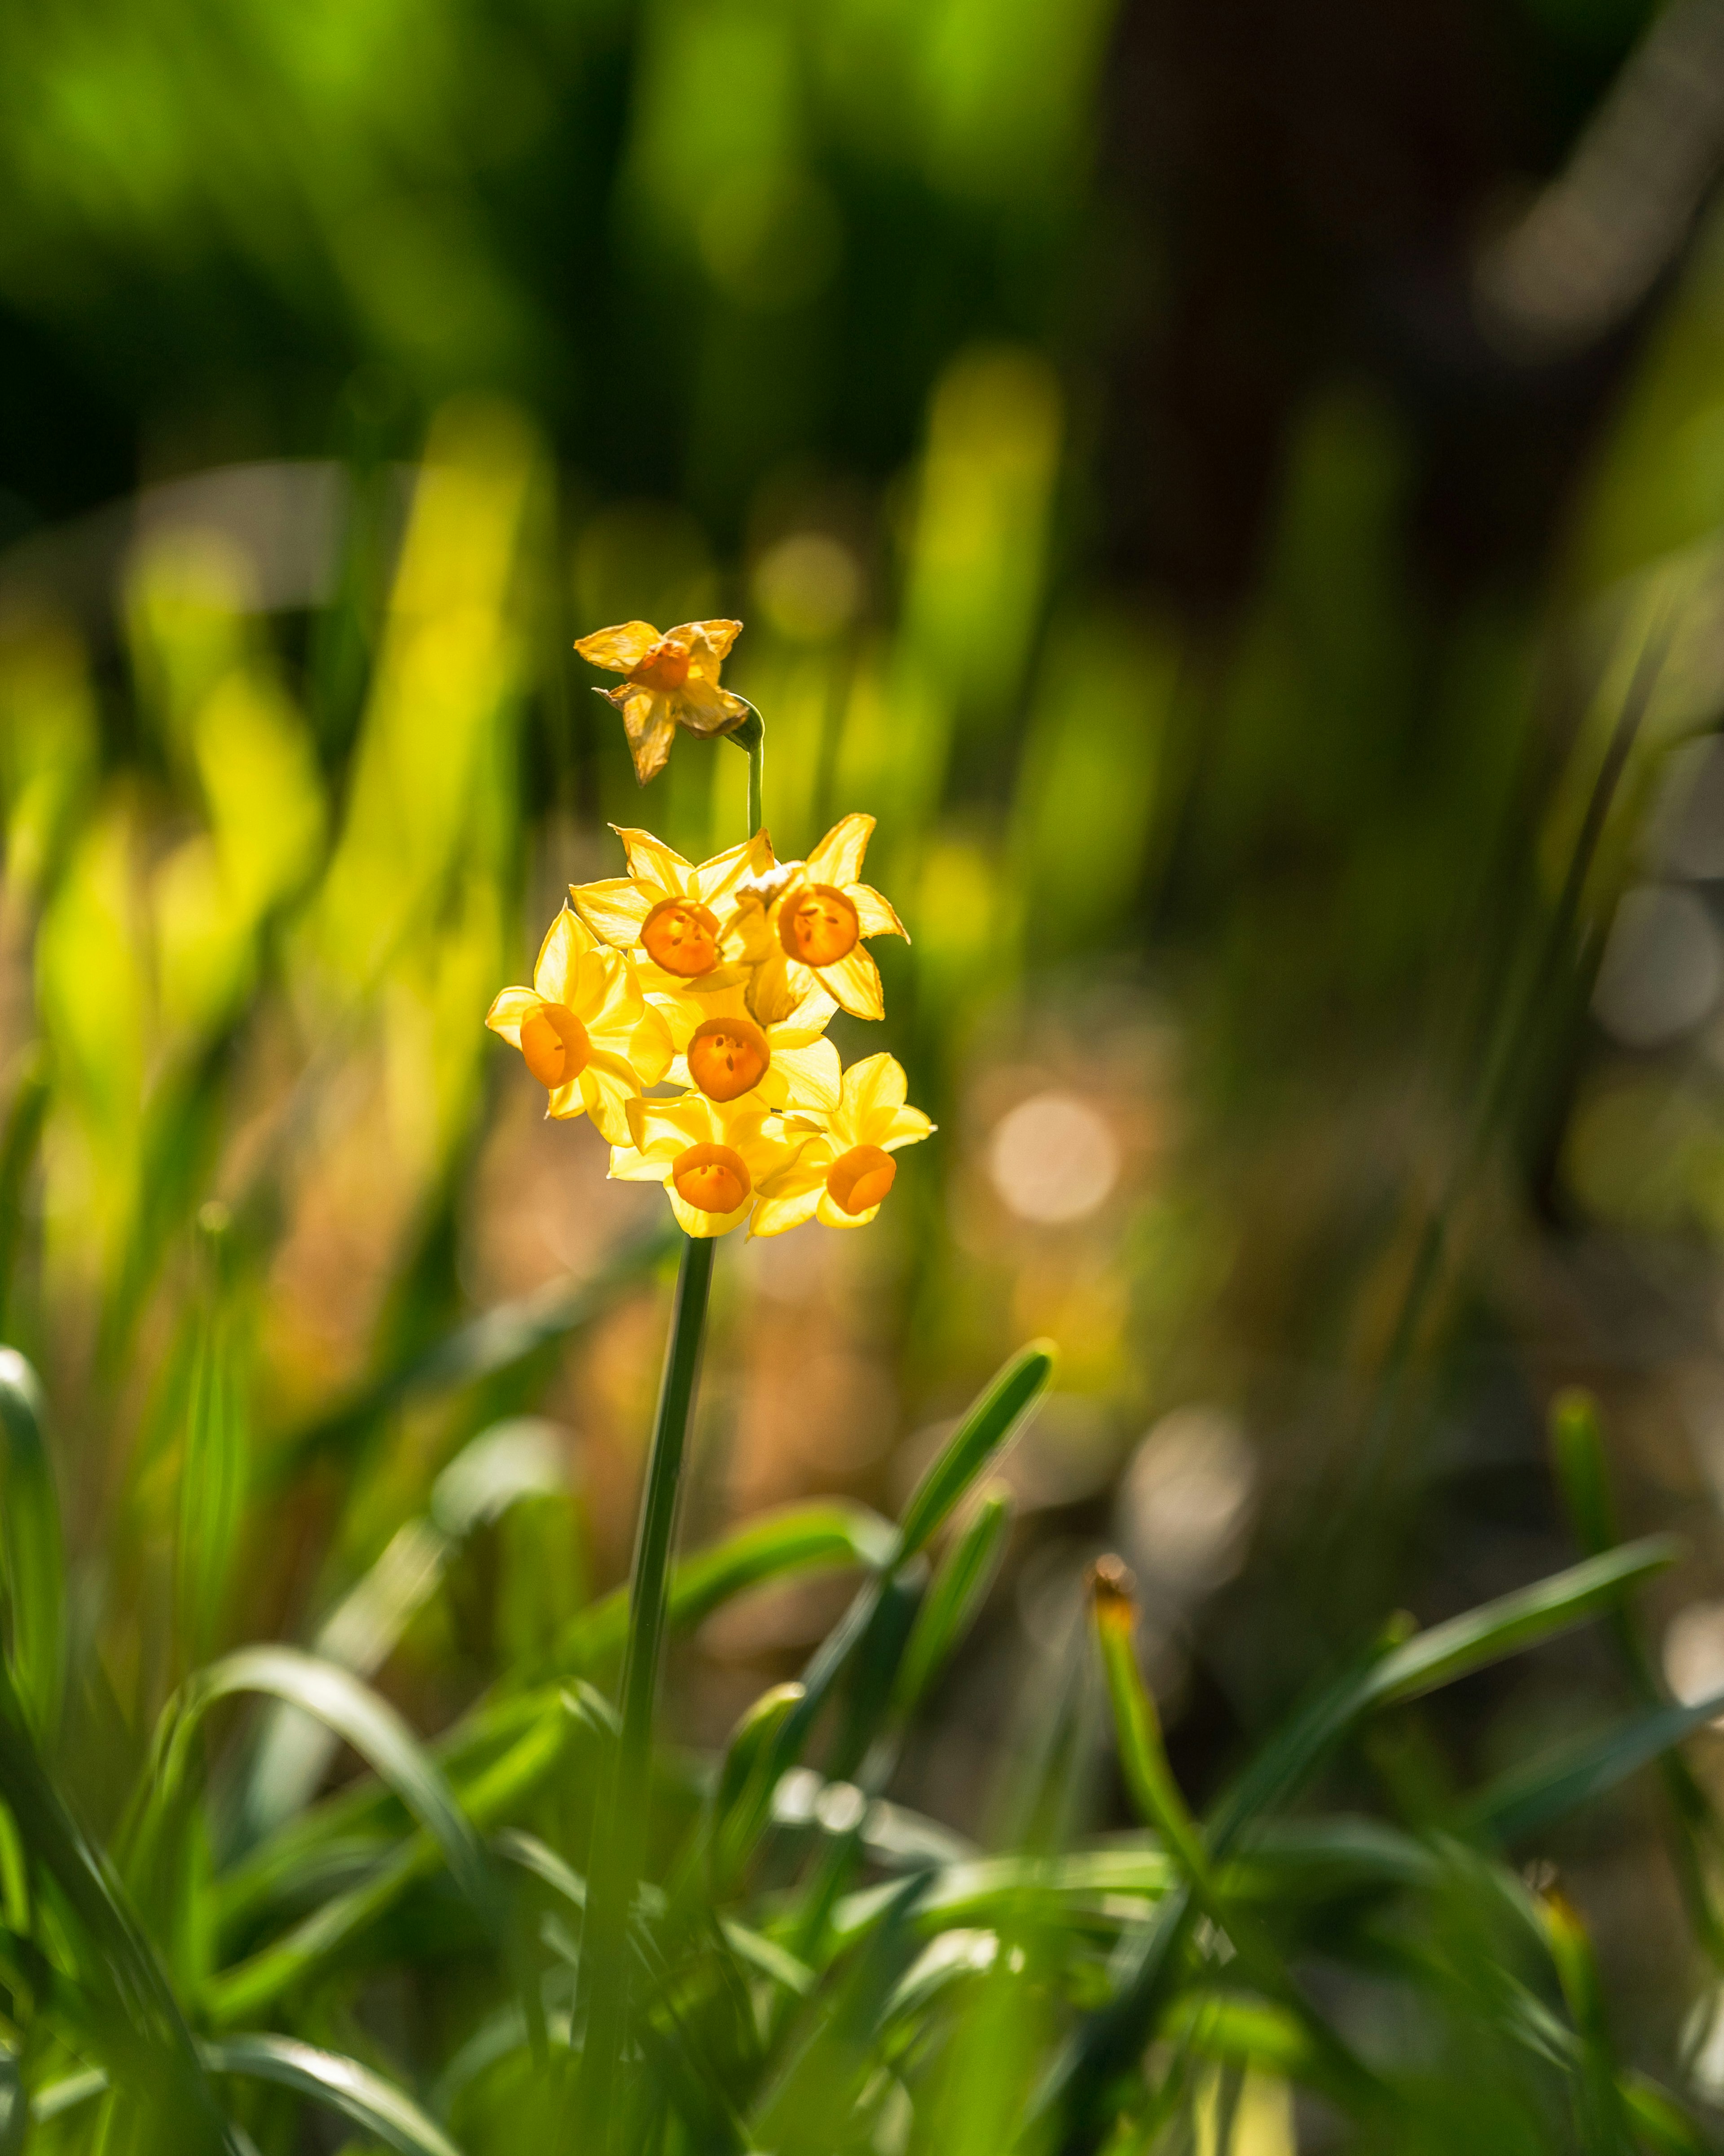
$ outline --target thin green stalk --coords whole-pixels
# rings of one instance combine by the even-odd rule
[[[760,830],[763,819],[762,804],[764,726],[759,712],[751,705],[747,714],[725,737],[746,752],[749,761],[747,801],[748,832],[751,838]]]
[[[628,2041],[628,1962],[624,1950],[630,1913],[644,1856],[654,1704],[666,1624],[669,1560],[689,1420],[698,1375],[713,1259],[714,1238],[685,1238],[633,1566],[628,1636],[621,1690],[621,1729],[610,1793],[596,1820],[580,1973],[587,2030],[577,2102],[582,2128],[574,2146],[595,2153],[608,2145],[617,2068]]]

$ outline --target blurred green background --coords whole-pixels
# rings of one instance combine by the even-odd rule
[[[1298,11],[1270,0],[93,0],[9,10],[0,24],[0,1327],[45,1373],[71,1554],[66,1754],[95,1814],[188,1665],[246,1638],[321,1639],[475,1432],[531,1417],[530,1501],[475,1513],[382,1633],[341,1651],[430,1727],[624,1571],[664,1317],[657,1194],[610,1183],[588,1129],[543,1123],[537,1090],[481,1026],[491,994],[525,971],[564,885],[620,868],[607,822],[647,824],[695,857],[742,835],[743,758],[687,738],[645,796],[572,639],[623,618],[744,619],[728,675],[767,718],[766,821],[787,857],[854,808],[880,819],[869,866],[915,938],[885,952],[885,1028],[835,1027],[847,1056],[891,1046],[938,1122],[872,1235],[724,1248],[685,1540],[808,1491],[895,1500],[977,1381],[1031,1333],[1060,1342],[1061,1384],[1008,1467],[1020,1508],[1003,1585],[905,1769],[912,1800],[969,1830],[986,1815],[1003,1730],[1060,1666],[1090,1558],[1121,1546],[1151,1583],[1144,1647],[1182,1774],[1205,1791],[1313,1671],[1398,1604],[1431,1620],[1568,1559],[1542,1435],[1553,1390],[1582,1380],[1605,1400],[1631,1527],[1680,1526],[1692,1548],[1656,1613],[1668,1682],[1694,1699],[1724,1684],[1724,226],[1711,198],[1724,142],[1724,39],[1701,0],[1427,0]],[[1666,2071],[1707,1996],[1646,1793],[1630,1786],[1556,1851],[1620,1993],[1627,2048]],[[1609,1702],[1609,1661],[1584,1645],[1460,1689],[1405,1781],[1501,1769]],[[676,1662],[677,1728],[711,1743],[840,1606],[816,1583],[728,1610]],[[213,1368],[233,1392],[219,1460],[190,1461],[188,1401]]]

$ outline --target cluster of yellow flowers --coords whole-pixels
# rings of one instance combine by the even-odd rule
[[[717,1236],[746,1224],[755,1235],[777,1235],[815,1217],[834,1228],[872,1221],[895,1177],[895,1152],[931,1134],[928,1116],[906,1104],[906,1074],[892,1055],[878,1053],[844,1070],[825,1029],[839,1009],[865,1019],[884,1016],[880,978],[866,939],[906,932],[888,901],[859,879],[875,819],[859,814],[845,816],[803,860],[779,863],[765,831],[697,866],[644,829],[619,828],[628,874],[572,888],[541,946],[531,988],[505,988],[485,1022],[519,1049],[557,1118],[588,1115],[611,1146],[611,1177],[661,1183],[680,1226],[692,1237]],[[695,624],[661,639],[645,623],[603,632],[577,649],[630,677],[615,699],[640,703],[630,741],[650,743],[655,771],[679,721],[685,683],[700,691],[722,726],[716,669],[737,624]],[[721,639],[709,667],[669,679],[691,654],[671,644],[691,641],[696,663]]]

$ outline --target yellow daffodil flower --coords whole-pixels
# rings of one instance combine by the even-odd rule
[[[757,1022],[767,1025],[788,1017],[817,986],[854,1016],[876,1019],[885,1015],[880,972],[863,939],[885,932],[909,938],[894,909],[880,893],[858,880],[875,819],[852,813],[831,829],[804,860],[756,872],[736,886],[732,929],[726,947],[751,969],[747,1007]]]
[[[670,1028],[677,1054],[668,1074],[671,1083],[695,1089],[710,1100],[724,1104],[754,1094],[760,1106],[782,1111],[830,1112],[840,1103],[841,1069],[838,1051],[823,1035],[838,1006],[818,987],[782,1022],[762,1026],[747,1012],[745,988],[740,984],[699,997],[664,998],[658,1005]]]
[[[857,1228],[872,1222],[895,1178],[895,1152],[927,1137],[936,1127],[924,1112],[906,1105],[906,1074],[889,1054],[879,1054],[851,1065],[843,1075],[841,1100],[824,1131],[817,1131],[789,1168],[777,1178],[757,1209],[750,1233],[762,1236],[780,1234],[813,1218],[835,1228]]]
[[[660,1081],[671,1062],[675,1046],[666,1019],[644,998],[629,957],[599,943],[572,912],[564,907],[551,926],[537,957],[532,988],[510,987],[497,995],[485,1022],[520,1050],[531,1073],[549,1091],[549,1115],[562,1119],[590,1114],[596,1127],[613,1145],[631,1142],[629,1104],[639,1101],[644,1086]]]
[[[650,624],[637,620],[603,629],[577,642],[574,649],[592,665],[626,675],[623,685],[602,692],[623,716],[638,780],[644,786],[664,767],[678,723],[700,735],[722,734],[742,719],[751,708],[745,701],[719,685],[720,667],[743,624],[736,621],[716,619],[683,624],[661,635]]]
[[[570,887],[570,901],[579,916],[601,942],[635,953],[643,987],[649,995],[674,996],[733,986],[744,978],[740,968],[723,963],[721,947],[736,889],[745,879],[769,873],[775,865],[770,839],[763,833],[696,866],[646,830],[613,826],[624,847],[627,875]]]
[[[636,1100],[628,1114],[634,1143],[613,1147],[609,1175],[617,1179],[661,1182],[680,1226],[691,1238],[726,1235],[747,1220],[760,1204],[775,1192],[814,1132],[812,1124],[793,1132],[751,1096],[731,1104],[716,1102],[695,1091],[671,1101]]]

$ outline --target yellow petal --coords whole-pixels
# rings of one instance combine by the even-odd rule
[[[824,1178],[817,1178],[809,1187],[793,1194],[772,1198],[762,1196],[750,1223],[750,1238],[777,1235],[801,1225],[813,1219],[824,1185]]]
[[[885,933],[898,935],[907,942],[911,940],[894,908],[881,894],[865,884],[854,883],[843,886],[844,894],[856,908],[859,934],[864,937]]]
[[[775,1041],[767,1079],[777,1076],[780,1102],[798,1108],[813,1108],[830,1111],[837,1108],[840,1098],[841,1071],[837,1048],[829,1040],[822,1037],[805,1045],[782,1049]]]
[[[806,869],[810,880],[844,888],[857,880],[876,820],[870,815],[856,812],[844,817],[828,832],[807,858]]]
[[[900,1106],[893,1111],[890,1121],[880,1133],[865,1142],[876,1144],[884,1151],[893,1152],[910,1144],[921,1142],[931,1135],[936,1127],[923,1111],[908,1106]]]
[[[582,1090],[581,1075],[549,1092],[546,1114],[555,1120],[574,1120],[587,1112],[587,1099]]]
[[[583,958],[598,947],[590,932],[566,906],[559,911],[546,932],[534,966],[534,988],[546,1001],[563,1004],[574,1009]]]
[[[907,1079],[901,1065],[890,1054],[881,1051],[848,1066],[844,1074],[842,1100],[846,1121],[857,1126],[880,1111],[888,1114],[903,1104],[907,1094]],[[872,1142],[859,1137],[854,1142]]]
[[[681,624],[669,634],[690,652],[691,668],[710,665],[714,672],[729,652],[744,625],[739,621],[721,619]]]
[[[710,906],[729,896],[745,876],[767,874],[776,865],[770,837],[763,829],[746,842],[721,853],[692,870],[694,895]]]
[[[800,968],[808,975],[809,986],[798,1004],[782,1024],[791,1031],[824,1032],[839,1006],[820,984],[819,976],[810,969]]]
[[[841,1229],[860,1228],[872,1222],[880,1209],[877,1204],[858,1214],[849,1214],[834,1204],[823,1184],[817,1203],[816,1217],[825,1226]]]
[[[667,1179],[664,1190],[679,1224],[686,1235],[696,1239],[711,1239],[730,1233],[747,1221],[756,1201],[752,1191],[742,1205],[729,1214],[716,1216],[687,1204],[673,1186]]]
[[[769,1026],[789,1020],[814,980],[810,969],[791,961],[780,947],[768,947],[753,968],[746,994],[749,1013],[762,1024]]]
[[[623,949],[637,943],[641,925],[656,901],[629,879],[621,877],[568,888],[570,902],[588,930],[603,942]]]
[[[598,631],[574,644],[576,652],[592,664],[609,670],[627,673],[639,664],[659,639],[657,631],[649,623],[636,620]]]
[[[860,1018],[877,1019],[884,1016],[883,992],[877,965],[865,947],[859,943],[836,963],[819,969],[820,982],[846,1012]]]
[[[660,1009],[648,1004],[629,1034],[626,1058],[643,1085],[659,1083],[669,1068],[675,1051],[671,1029]]]
[[[686,897],[694,891],[697,872],[692,864],[644,828],[613,826],[613,829],[623,843],[629,877],[658,894],[645,900],[646,911],[662,897]]]
[[[675,735],[675,723],[670,700],[661,694],[637,686],[605,693],[623,715],[638,783],[644,786],[664,767]]]
[[[680,722],[698,734],[711,735],[726,731],[747,715],[749,706],[744,700],[709,680],[703,680],[692,670],[686,683],[675,696],[675,716]]]
[[[541,999],[534,990],[518,986],[504,988],[495,998],[485,1021],[486,1026],[518,1049],[520,1023]]]
[[[639,1097],[639,1085],[634,1071],[625,1060],[594,1050],[576,1081],[595,1127],[613,1147],[629,1143],[632,1135],[629,1108],[629,1101]]]

